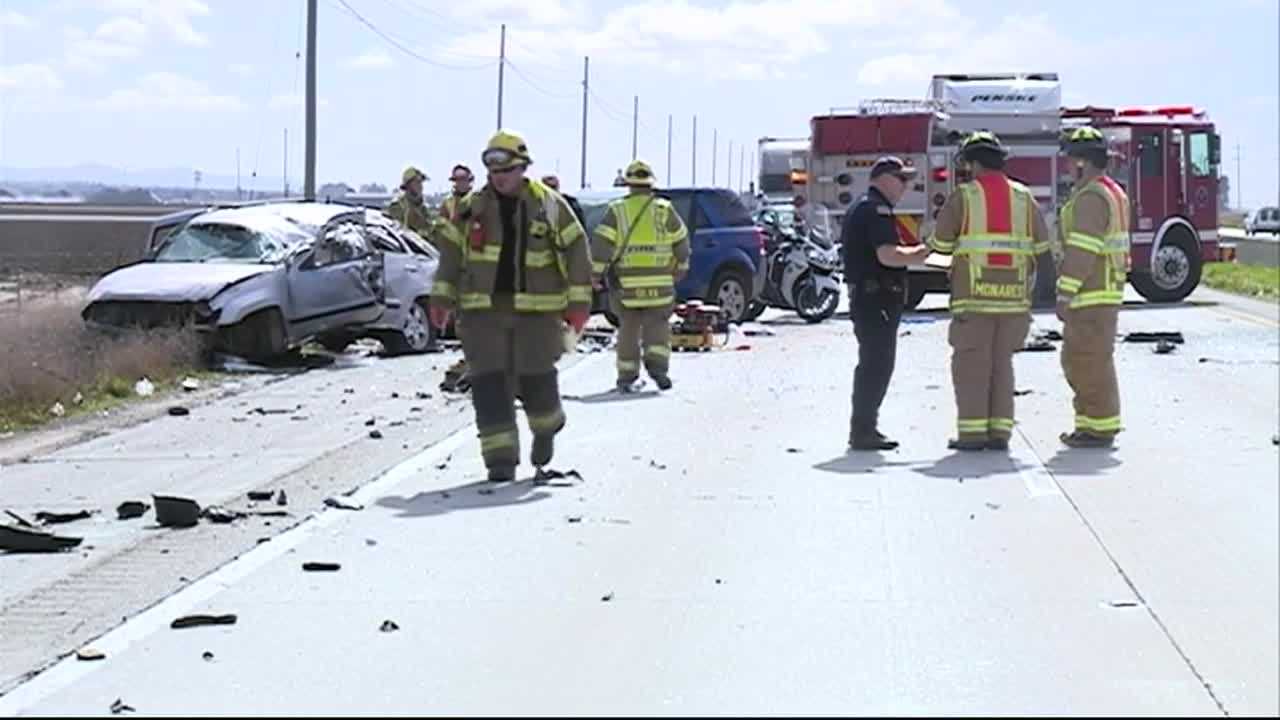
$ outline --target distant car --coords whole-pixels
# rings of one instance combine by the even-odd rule
[[[759,296],[765,283],[764,233],[753,221],[750,213],[737,194],[727,189],[707,188],[661,189],[658,194],[670,200],[689,230],[692,254],[689,273],[676,287],[678,301],[697,299],[723,307],[733,322],[742,322],[752,300]],[[609,202],[626,194],[624,190],[583,193],[577,197],[584,210],[586,228],[590,234],[602,220]],[[607,308],[607,299],[598,294],[592,310],[603,313]]]
[[[147,260],[118,269],[100,279],[90,291],[82,316],[89,325],[111,329],[144,328],[189,323],[204,335],[210,348],[256,360],[277,356],[314,339],[337,351],[359,337],[377,337],[391,354],[421,353],[430,348],[432,333],[425,306],[439,263],[439,256],[431,246],[379,211],[327,203],[283,202],[208,211],[191,217],[181,228],[164,234]]]
[[[1252,235],[1265,232],[1280,235],[1280,208],[1272,207],[1264,207],[1252,214],[1246,222],[1246,233]]]

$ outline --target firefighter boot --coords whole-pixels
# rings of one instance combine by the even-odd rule
[[[554,437],[565,426],[566,418],[560,403],[557,372],[553,368],[550,372],[533,375],[520,376],[519,382],[529,425],[534,437],[530,460],[535,467],[541,468],[550,464],[554,454]]]
[[[489,471],[489,480],[497,482],[514,480],[515,469],[519,462],[519,439],[512,396],[506,374],[502,372],[494,372],[472,377],[472,398],[483,460]]]
[[[969,452],[982,451],[988,449],[988,440],[984,439],[965,439],[953,439],[948,442],[948,449],[963,452]]]
[[[1071,433],[1064,433],[1060,435],[1060,441],[1071,448],[1080,449],[1109,449],[1114,447],[1114,436],[1102,435],[1077,430]]]

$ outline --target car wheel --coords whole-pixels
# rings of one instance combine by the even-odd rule
[[[1154,256],[1149,271],[1133,273],[1132,283],[1139,293],[1150,302],[1162,303],[1177,302],[1186,298],[1200,284],[1202,264],[1198,245],[1188,231],[1183,228],[1178,228],[1171,231]]]
[[[430,323],[425,300],[418,300],[413,303],[407,311],[400,331],[383,334],[381,338],[386,352],[390,355],[420,354],[429,350],[435,339],[435,330]]]
[[[711,285],[708,297],[708,301],[720,307],[727,315],[730,322],[739,323],[744,321],[751,298],[749,289],[750,284],[744,274],[736,270],[723,270],[716,276]]]
[[[831,317],[837,308],[839,303],[840,295],[838,291],[825,290],[819,293],[811,275],[807,275],[798,282],[795,292],[796,298],[796,312],[802,319],[811,324],[822,322]]]
[[[282,314],[278,308],[268,308],[251,314],[238,323],[219,331],[220,340],[216,345],[221,351],[242,357],[248,360],[257,362],[271,359],[288,351],[288,339]]]

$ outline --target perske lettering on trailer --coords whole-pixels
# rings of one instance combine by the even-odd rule
[[[1037,97],[1036,95],[1002,94],[976,94],[972,96],[972,102],[1009,102],[1034,103]]]

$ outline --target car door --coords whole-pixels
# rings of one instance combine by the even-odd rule
[[[385,303],[388,309],[397,309],[406,307],[415,300],[428,294],[436,265],[434,256],[412,251],[406,241],[389,228],[373,224],[368,224],[368,236],[375,250],[382,252],[385,271],[386,284]],[[431,247],[423,243],[424,252]]]
[[[287,272],[290,303],[287,318],[293,337],[309,337],[322,332],[376,322],[384,312],[385,284],[384,255],[370,244],[362,218],[348,215],[331,221],[320,229],[312,246],[290,259]]]

